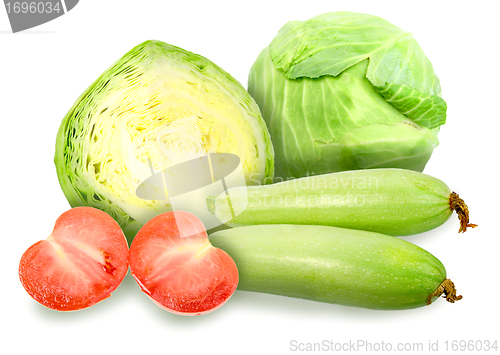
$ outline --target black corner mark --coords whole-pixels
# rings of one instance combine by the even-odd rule
[[[5,9],[6,9],[11,27],[14,33],[38,26],[61,16],[72,9],[78,4],[79,0],[4,0]]]

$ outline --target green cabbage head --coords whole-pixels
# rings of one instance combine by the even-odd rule
[[[259,56],[250,71],[248,89],[260,108],[270,132],[275,152],[275,178],[286,179],[347,170],[374,168],[403,168],[422,171],[438,142],[437,135],[439,128],[446,120],[446,103],[441,97],[440,83],[429,60],[411,34],[378,17],[354,12],[336,12],[321,15],[305,21],[288,22]]]
[[[109,213],[120,225],[129,239],[133,237],[142,225],[157,214],[171,209],[167,196],[162,199],[143,199],[137,196],[136,190],[140,183],[157,172],[188,160],[203,156],[208,153],[231,153],[239,156],[246,184],[261,184],[266,178],[272,180],[274,168],[273,151],[268,131],[255,102],[242,86],[232,76],[204,57],[159,41],[147,41],[132,49],[102,74],[78,99],[62,121],[57,137],[55,159],[59,182],[71,206],[92,206]]]

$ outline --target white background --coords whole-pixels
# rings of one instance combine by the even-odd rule
[[[1,224],[2,316],[1,347],[11,353],[96,354],[153,352],[157,354],[189,353],[280,354],[291,352],[290,341],[306,343],[328,341],[343,343],[364,340],[373,343],[391,343],[394,350],[398,343],[423,343],[425,351],[429,343],[439,341],[439,351],[445,351],[445,341],[462,340],[498,340],[499,293],[498,270],[499,231],[498,194],[498,140],[500,90],[498,37],[500,30],[494,1],[455,2],[433,1],[250,1],[166,1],[82,0],[73,10],[61,18],[18,34],[11,33],[5,10],[0,6],[0,64]],[[107,68],[131,48],[147,39],[161,40],[207,57],[229,72],[246,87],[248,71],[261,49],[267,45],[287,21],[302,20],[327,12],[339,10],[359,11],[379,16],[412,33],[430,59],[441,81],[443,96],[448,105],[448,121],[439,134],[440,142],[424,172],[442,180],[465,199],[471,211],[471,222],[479,224],[478,228],[459,235],[456,215],[439,228],[427,233],[405,238],[428,250],[442,261],[463,299],[453,305],[441,299],[430,306],[406,311],[373,311],[263,294],[237,291],[223,307],[209,314],[197,317],[183,317],[163,311],[147,298],[129,275],[110,298],[85,310],[67,313],[49,310],[32,300],[19,282],[17,270],[21,255],[31,244],[48,236],[57,217],[70,208],[58,184],[53,158],[56,134],[61,120],[78,96]]]

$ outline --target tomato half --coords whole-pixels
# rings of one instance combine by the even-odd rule
[[[71,311],[86,308],[110,296],[123,280],[128,270],[128,245],[122,230],[112,217],[106,213],[97,209],[89,207],[75,207],[64,213],[57,219],[53,232],[47,239],[37,242],[25,251],[21,259],[19,267],[19,276],[22,284],[26,290],[36,301],[49,308],[61,311]]]
[[[233,260],[226,252],[211,245],[203,224],[200,219],[191,213],[180,211],[162,213],[145,224],[135,237],[131,245],[129,256],[129,261],[131,272],[143,291],[158,305],[164,309],[174,313],[186,315],[200,315],[214,310],[226,302],[234,292],[238,283],[238,273],[236,265]]]

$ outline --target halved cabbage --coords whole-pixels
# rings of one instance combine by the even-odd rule
[[[60,185],[71,206],[92,206],[108,212],[120,225],[129,239],[133,237],[142,225],[157,214],[171,209],[168,199],[146,200],[137,196],[136,190],[140,183],[157,171],[162,171],[181,162],[211,153],[232,153],[240,158],[247,184],[261,184],[272,180],[274,168],[273,150],[267,128],[253,99],[235,79],[215,64],[203,57],[159,41],[147,41],[134,48],[109,68],[82,94],[62,121],[57,137],[55,159]]]

